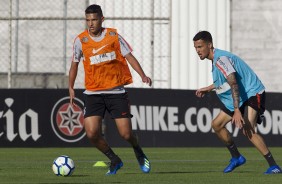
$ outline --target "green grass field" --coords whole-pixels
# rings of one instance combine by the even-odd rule
[[[94,148],[0,148],[0,183],[24,183],[28,184],[39,183],[43,184],[56,183],[64,184],[71,183],[96,184],[108,183],[121,184],[126,183],[131,184],[140,183],[144,184],[149,183],[156,184],[160,183],[165,184],[191,183],[192,184],[198,183],[209,184],[209,183],[224,184],[232,183],[241,184],[251,184],[268,183],[275,184],[282,183],[282,174],[274,175],[264,175],[263,172],[267,169],[268,165],[264,159],[255,148],[241,148],[240,151],[247,159],[247,163],[228,174],[223,174],[222,170],[228,163],[229,159],[229,154],[225,148],[143,148],[151,162],[152,166],[151,174],[144,174],[140,171],[132,149],[128,148],[114,148],[117,154],[123,159],[124,165],[117,175],[113,176],[105,176],[107,169],[106,167],[92,167],[96,161],[107,161],[106,157],[99,152]],[[54,175],[51,168],[52,163],[55,158],[62,154],[69,155],[75,162],[76,168],[72,176],[68,177],[63,177]],[[282,148],[270,148],[278,164],[282,165]]]

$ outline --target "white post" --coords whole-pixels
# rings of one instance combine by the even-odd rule
[[[11,77],[12,61],[12,0],[10,0],[10,13],[9,11],[10,15],[9,28],[9,58],[8,73],[7,80],[8,86],[7,86],[9,90],[11,87]]]

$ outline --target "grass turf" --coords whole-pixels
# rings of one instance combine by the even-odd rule
[[[72,183],[94,184],[111,183],[119,184],[128,183],[132,184],[139,183],[145,184],[148,183],[156,184],[160,183],[165,184],[172,184],[189,183],[193,184],[200,183],[207,184],[214,183],[219,184],[240,183],[238,184],[282,183],[282,174],[272,175],[264,175],[263,172],[267,169],[268,165],[264,159],[255,148],[240,148],[241,153],[247,158],[247,163],[228,174],[223,174],[223,169],[228,164],[230,157],[227,149],[223,148],[143,148],[151,162],[152,168],[150,174],[144,174],[140,171],[132,149],[128,148],[114,148],[114,150],[122,159],[125,165],[118,171],[117,175],[111,176],[105,176],[108,167],[92,167],[96,161],[107,161],[106,157],[94,148],[0,148],[0,183],[24,183],[29,184],[38,183],[42,184],[57,183],[63,184]],[[52,162],[56,157],[63,154],[68,155],[74,160],[76,167],[72,176],[68,177],[63,177],[54,175],[51,168]],[[275,158],[278,164],[282,165],[282,148],[271,148],[271,151]]]

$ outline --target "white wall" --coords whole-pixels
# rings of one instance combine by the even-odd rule
[[[134,53],[148,75],[154,77],[154,88],[194,89],[211,84],[211,64],[207,61],[200,61],[193,47],[192,37],[200,30],[208,30],[213,34],[215,46],[219,48],[229,50],[238,55],[250,65],[260,78],[269,92],[281,92],[282,88],[280,76],[282,65],[280,54],[282,50],[282,0],[169,0],[89,0],[90,4],[96,2],[105,8],[105,17],[121,16],[120,8],[126,17],[152,17],[151,11],[154,6],[154,17],[163,17],[166,21],[156,20],[153,25],[149,20],[139,21],[126,20],[124,24],[117,21],[106,20],[105,24],[110,26],[117,27],[134,49]],[[25,72],[26,64],[29,59],[33,72],[52,72],[63,71],[63,40],[62,21],[52,21],[19,20],[19,29],[18,71]],[[0,72],[4,73],[8,71],[9,62],[12,62],[12,69],[15,69],[15,21],[12,22],[12,61],[9,58],[9,22],[4,18],[9,18],[9,0],[0,0],[0,7],[0,34],[1,41],[0,50],[1,60]],[[46,17],[63,16],[63,0],[50,0],[34,4],[34,0],[20,0],[20,15],[34,18],[40,16]],[[84,19],[68,21],[67,46],[67,68],[69,68],[72,51],[72,42],[76,35],[85,28]],[[68,17],[83,18],[87,0],[68,0]],[[140,76],[134,75],[135,81],[133,87],[148,87],[140,82]],[[77,87],[83,87],[83,72],[79,72],[77,83]],[[32,30],[34,24],[41,27],[36,31]],[[152,39],[154,43],[154,52],[150,51]],[[15,1],[13,1],[13,14],[15,17]],[[61,38],[53,39],[54,33]],[[152,30],[154,24],[154,35],[150,36]],[[29,42],[32,47],[27,51]],[[0,82],[0,87],[7,87],[4,85]],[[53,65],[47,65],[51,60]],[[138,32],[137,36],[131,34]],[[170,6],[172,10],[170,17]],[[171,17],[171,23],[168,18]],[[36,44],[32,43],[37,40]]]
[[[230,50],[230,0],[172,0],[172,42],[171,49],[172,47],[171,60],[171,88],[180,89],[194,89],[206,86],[212,83],[211,70],[211,63],[207,60],[200,61],[193,46],[193,37],[198,31],[207,30],[213,35],[214,43],[215,47],[223,49]]]
[[[282,92],[281,72],[282,64],[281,60],[282,46],[282,0],[237,0],[232,2],[232,51],[246,61],[261,79],[265,86],[267,92]]]

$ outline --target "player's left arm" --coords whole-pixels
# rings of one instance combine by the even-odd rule
[[[244,121],[244,120],[240,111],[239,106],[240,99],[239,88],[236,78],[236,74],[235,72],[230,74],[227,77],[227,81],[231,88],[231,91],[233,100],[234,110],[234,114],[232,118],[232,123],[235,123],[236,126],[241,129],[243,127]]]
[[[239,90],[239,86],[237,82],[236,75],[236,71],[232,64],[232,63],[231,59],[225,56],[221,57],[220,57],[218,61],[216,63],[217,68],[220,70],[225,77],[227,81],[228,84],[230,85],[232,97],[233,98],[234,114],[232,118],[232,123],[236,123],[235,124],[238,128],[242,128],[244,121],[241,113],[239,108],[240,96]]]
[[[151,81],[150,77],[146,76],[146,75],[143,70],[140,64],[133,54],[131,53],[127,53],[129,54],[125,55],[125,57],[128,62],[131,66],[140,76],[143,82],[148,84],[150,87],[152,84],[152,79]]]
[[[118,35],[119,43],[120,43],[121,53],[126,59],[131,66],[140,76],[142,80],[142,82],[147,83],[150,87],[152,84],[152,80],[147,76],[146,75],[143,70],[140,64],[133,54],[131,52],[133,51],[129,44],[126,41],[121,35]]]
[[[236,73],[234,72],[230,74],[227,77],[227,81],[231,88],[231,90],[233,101],[234,109],[239,109],[239,97],[240,97],[238,84],[236,78]]]

